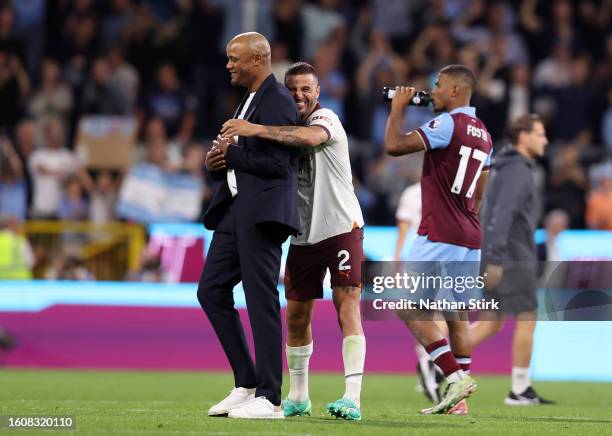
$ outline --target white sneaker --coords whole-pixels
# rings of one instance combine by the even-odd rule
[[[249,419],[285,419],[282,406],[276,406],[264,397],[256,397],[256,398],[238,407],[232,408],[229,412],[228,417],[232,418]]]
[[[241,387],[233,389],[228,396],[218,403],[212,406],[208,411],[208,416],[227,416],[230,410],[254,399],[255,389],[249,389]]]

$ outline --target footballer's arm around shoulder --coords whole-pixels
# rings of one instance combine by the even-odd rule
[[[276,141],[288,146],[299,147],[316,147],[326,142],[330,139],[330,135],[326,128],[320,125],[302,126],[275,126],[259,125],[257,136],[264,139]]]
[[[266,177],[288,177],[291,160],[293,151],[283,147],[271,147],[267,150],[248,149],[235,145],[229,145],[226,157],[226,161],[229,168],[254,174]],[[267,124],[280,126],[293,124],[297,124],[298,118],[297,108],[291,98],[284,98],[280,95],[273,95],[266,104],[259,109],[259,121],[263,124]]]

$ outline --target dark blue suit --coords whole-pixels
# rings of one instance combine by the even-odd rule
[[[282,331],[279,298],[277,288],[280,269],[281,245],[290,234],[297,234],[299,229],[297,185],[298,151],[261,138],[240,138],[237,145],[229,145],[226,157],[226,167],[235,170],[238,193],[233,199],[226,180],[227,174],[225,170],[212,173],[213,177],[222,181],[215,193],[204,218],[204,224],[207,228],[215,230],[198,288],[198,299],[213,326],[233,369],[236,387],[257,388],[255,396],[264,396],[274,404],[280,405],[282,374]],[[262,84],[251,101],[244,118],[254,123],[266,125],[298,125],[299,113],[290,93],[270,75]],[[242,280],[255,343],[255,366],[250,356],[238,313],[234,308],[233,287]],[[246,94],[235,115],[239,114],[246,100]]]

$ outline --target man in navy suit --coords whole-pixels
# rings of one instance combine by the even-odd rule
[[[273,141],[253,137],[225,138],[218,136],[206,158],[206,165],[212,176],[221,182],[214,195],[204,218],[206,228],[215,230],[198,288],[198,299],[215,330],[234,372],[235,387],[225,399],[210,408],[209,416],[228,416],[234,418],[284,418],[281,403],[282,361],[282,333],[279,298],[277,287],[280,268],[281,246],[288,236],[299,232],[297,184],[298,152]],[[250,31],[235,37],[227,45],[227,68],[231,75],[231,84],[248,89],[234,117],[266,125],[298,125],[299,113],[290,92],[275,80],[271,70],[270,46],[264,36]],[[234,309],[233,287],[242,280],[255,346],[255,364],[250,356],[238,312]]]

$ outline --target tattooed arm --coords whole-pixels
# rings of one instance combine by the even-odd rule
[[[225,122],[221,131],[221,135],[225,137],[231,137],[235,135],[246,137],[256,136],[260,138],[279,142],[291,147],[315,147],[326,142],[330,139],[330,134],[324,127],[319,125],[305,126],[267,126],[251,123],[247,121],[238,119],[231,119]]]

